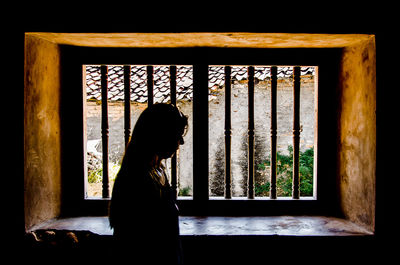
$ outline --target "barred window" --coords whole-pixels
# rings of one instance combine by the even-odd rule
[[[179,199],[192,199],[197,196],[209,199],[219,199],[246,198],[251,199],[316,198],[316,186],[314,170],[315,104],[316,72],[318,67],[310,66],[226,66],[207,65],[195,73],[193,65],[84,65],[86,100],[86,169],[85,190],[86,198],[109,198],[132,128],[141,112],[149,105],[162,102],[176,104],[189,118],[189,131],[185,137],[185,143],[173,158],[167,160],[166,165],[170,172],[170,181]],[[196,150],[192,124],[198,122],[194,120],[195,103],[199,102],[194,89],[193,79],[196,73],[200,84],[208,83],[208,93],[201,96],[203,105],[207,103],[208,143],[207,149],[208,178],[196,173],[194,157]],[[204,182],[200,189],[193,189],[196,181]]]

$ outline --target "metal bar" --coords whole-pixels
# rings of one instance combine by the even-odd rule
[[[171,161],[171,186],[176,198],[177,198],[177,154],[178,151],[172,156]],[[170,94],[171,104],[175,105],[176,107],[176,66],[171,65],[170,68]]]
[[[177,67],[173,65],[171,65],[170,68],[170,89],[171,94],[170,96],[171,100],[171,104],[176,105],[176,79]]]
[[[209,189],[208,185],[209,180],[208,173],[208,137],[209,133],[208,122],[208,65],[204,64],[197,64],[193,66],[193,200],[197,202],[203,202],[208,200],[209,196]],[[203,206],[199,205],[200,209]]]
[[[102,121],[101,125],[102,141],[102,155],[103,157],[102,162],[103,166],[102,173],[102,198],[110,198],[109,191],[109,187],[108,152],[108,139],[109,135],[108,112],[108,67],[105,65],[101,65],[101,93],[102,109],[101,113]]]
[[[153,70],[153,66],[149,65],[148,67],[147,65],[147,80],[148,98],[148,106],[149,106],[153,105],[153,89],[154,85]]]
[[[125,67],[124,65],[124,129],[125,145],[126,147],[129,142],[131,131],[131,117],[130,90],[130,83],[131,71],[131,67],[130,65],[126,65]]]
[[[225,126],[224,130],[225,138],[225,199],[232,199],[232,186],[231,165],[231,137],[232,133],[231,124],[231,66],[225,66]]]
[[[255,136],[254,131],[254,67],[249,65],[248,70],[248,188],[247,195],[249,199],[254,199],[254,140]]]
[[[293,68],[293,98],[294,102],[293,109],[293,165],[292,198],[295,199],[300,199],[300,190],[299,161],[299,154],[300,132],[300,67],[297,66]]]
[[[277,199],[276,184],[276,178],[277,146],[277,67],[272,65],[271,70],[271,119],[270,129],[271,141],[271,148],[270,171],[270,199]]]

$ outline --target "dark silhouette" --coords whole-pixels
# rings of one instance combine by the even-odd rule
[[[110,225],[114,230],[115,247],[118,254],[137,261],[141,264],[182,264],[182,254],[179,236],[178,209],[175,203],[175,195],[168,182],[167,176],[162,161],[172,156],[183,142],[183,137],[188,125],[187,118],[178,108],[171,104],[160,104],[149,106],[140,116],[135,126],[124,156],[121,167],[116,179],[113,189],[109,215]]]

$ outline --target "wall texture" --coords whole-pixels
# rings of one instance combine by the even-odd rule
[[[25,59],[24,64],[25,68],[24,117],[24,189],[25,223],[26,229],[37,223],[47,219],[56,217],[60,214],[61,194],[61,163],[59,102],[60,96],[60,55],[58,45],[41,39],[30,36],[26,36],[25,41]]]
[[[234,196],[246,196],[247,170],[247,146],[248,110],[247,81],[235,81],[232,87],[232,169]],[[224,170],[224,110],[225,106],[224,99],[224,86],[218,92],[209,102],[209,172],[211,196],[223,196]],[[255,85],[255,125],[256,139],[255,164],[260,163],[268,157],[270,149],[270,82],[264,81]],[[277,95],[278,109],[278,151],[282,153],[288,153],[287,146],[292,144],[293,100],[292,79],[288,78],[278,79],[278,91]],[[315,85],[313,76],[303,76],[301,91],[301,123],[302,127],[301,140],[301,151],[314,146],[314,91]],[[179,155],[178,174],[180,188],[190,188],[190,195],[193,190],[193,173],[192,162],[193,158],[192,131],[192,101],[182,100],[177,103],[183,113],[189,116],[189,130],[185,137],[185,144],[180,147]],[[123,102],[108,102],[109,110],[109,160],[113,163],[119,163],[124,153],[124,109]],[[89,100],[86,107],[87,135],[89,153],[95,151],[97,156],[101,158],[101,106],[99,102]],[[137,103],[131,102],[131,123],[133,127],[140,114],[146,107],[148,103]],[[269,170],[256,170],[256,179],[269,179]],[[97,196],[101,196],[101,185],[97,185]],[[89,186],[96,186],[96,184],[89,184]]]
[[[230,41],[229,47],[245,47],[284,48],[300,47],[339,48],[343,51],[339,76],[340,84],[340,99],[338,105],[338,119],[337,166],[339,173],[337,177],[340,205],[345,218],[353,222],[364,225],[372,231],[375,229],[376,179],[376,72],[375,40],[373,35],[358,35],[294,34],[240,35],[235,35],[246,42],[238,45],[227,36],[216,33],[218,38],[209,41],[211,36],[202,34],[202,42],[192,38],[190,34],[175,36],[187,40],[181,47],[189,47],[187,41],[197,46],[221,46]],[[68,34],[30,33],[25,35],[24,118],[24,197],[25,229],[41,221],[59,216],[61,201],[61,152],[60,129],[60,57],[59,44],[106,47],[107,41],[114,47],[138,47],[138,44],[149,47],[167,44],[174,46],[178,45],[169,38],[164,38],[164,42],[151,43],[137,39],[137,44],[129,42],[130,38],[123,35],[119,38],[111,38],[115,35],[100,34],[94,41],[88,34]],[[154,35],[146,35],[147,40],[154,40]]]
[[[247,82],[236,82],[232,87],[232,119],[231,167],[234,196],[246,196],[248,164],[248,96]],[[209,148],[209,181],[211,189],[210,196],[223,196],[225,162],[224,149],[224,110],[225,106],[224,91],[222,91],[215,100],[210,101],[209,108],[209,121],[210,125],[209,130],[210,139]],[[255,104],[254,108],[255,118],[255,165],[260,163],[269,157],[270,149],[270,82],[261,82],[255,86]],[[278,143],[277,150],[282,153],[288,154],[288,146],[293,144],[293,135],[292,131],[293,121],[293,82],[291,78],[278,79],[277,104],[277,116],[278,130],[277,139]],[[303,128],[301,135],[301,151],[314,146],[314,77],[302,78],[301,99],[301,124]],[[269,170],[259,170],[255,167],[255,174],[256,182],[260,181],[263,182],[269,180]]]
[[[366,41],[356,46],[345,48],[343,54],[341,65],[341,108],[339,120],[339,158],[339,188],[342,211],[347,218],[374,231],[375,224],[376,184],[376,106],[376,70],[375,41],[372,37],[370,41]]]

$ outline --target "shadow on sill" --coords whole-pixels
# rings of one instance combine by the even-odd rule
[[[279,216],[257,217],[231,217],[211,216],[207,217],[193,216],[180,216],[180,230],[184,255],[186,264],[262,264],[268,256],[269,261],[281,262],[283,260],[293,259],[297,264],[298,258],[315,251],[322,255],[341,261],[343,254],[356,257],[359,262],[360,253],[372,252],[374,237],[372,233],[355,224],[341,218],[318,216]],[[55,219],[44,222],[34,227],[26,233],[25,244],[28,249],[26,253],[39,257],[45,256],[49,260],[64,259],[79,260],[99,264],[112,264],[116,258],[110,249],[113,240],[112,231],[109,226],[107,217],[72,217]],[[341,255],[333,255],[332,249],[341,248]]]
[[[230,217],[210,216],[206,217],[192,216],[180,216],[180,233],[182,237],[199,236],[371,236],[373,233],[356,224],[344,219],[334,217],[316,216],[271,216],[263,217],[259,216],[253,217]],[[30,232],[39,230],[87,231],[100,236],[112,236],[112,229],[110,229],[107,217],[103,216],[101,217],[77,217],[53,219],[42,223],[32,228]]]

